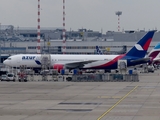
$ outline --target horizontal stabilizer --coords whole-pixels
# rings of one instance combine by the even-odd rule
[[[152,59],[149,57],[145,58],[142,58],[130,61],[133,63],[140,62],[148,62]]]

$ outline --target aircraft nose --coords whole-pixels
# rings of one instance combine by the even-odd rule
[[[3,63],[5,65],[7,65],[7,60],[4,60]]]

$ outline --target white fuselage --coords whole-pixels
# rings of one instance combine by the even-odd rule
[[[92,60],[96,60],[94,62],[90,62],[84,65],[83,68],[88,68],[101,65],[106,64],[108,62],[109,62],[115,58],[119,56],[120,55],[63,55],[55,54],[51,54],[50,57],[50,63],[51,67],[55,64],[62,64],[64,65],[70,63],[84,62]],[[23,65],[25,65],[27,67],[32,67],[36,68],[41,67],[41,65],[36,63],[36,61],[42,62],[41,61],[41,54],[18,54],[20,55],[15,55],[11,56],[3,62],[5,63],[3,64],[13,67],[19,67]]]

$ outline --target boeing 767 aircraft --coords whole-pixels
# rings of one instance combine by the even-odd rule
[[[57,54],[51,54],[50,57],[50,68],[54,69],[58,69],[59,71],[62,69],[86,69],[107,69],[105,70],[117,69],[118,67],[118,60],[126,60],[127,64],[127,66],[132,66],[145,63],[149,61],[151,59],[146,57],[145,56],[152,40],[155,31],[150,31],[139,40],[128,53],[120,55],[77,55]],[[15,67],[17,68],[23,65],[27,66],[29,68],[33,68],[34,70],[39,69],[41,69],[41,65],[42,63],[41,58],[41,54],[17,54],[19,55],[14,55],[7,58],[3,63],[8,66]]]

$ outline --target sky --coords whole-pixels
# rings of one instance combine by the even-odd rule
[[[148,30],[155,29],[160,30],[160,0],[65,0],[65,6],[66,30],[77,30],[83,28],[90,29],[96,31],[101,31],[104,33],[107,31],[118,31],[118,16],[114,14],[117,11],[123,11],[119,21],[120,23],[120,30]],[[1,4],[0,5],[0,21],[1,25],[12,25],[15,27],[37,27],[38,9],[38,0],[0,0]],[[40,0],[41,7],[40,14],[41,12],[40,19],[40,27],[63,27],[63,0]]]

